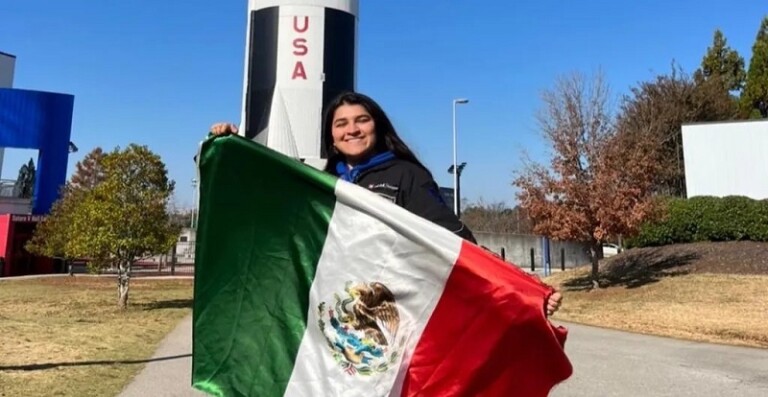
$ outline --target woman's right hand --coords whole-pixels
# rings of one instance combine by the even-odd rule
[[[237,126],[231,123],[226,123],[222,122],[211,125],[210,132],[215,135],[220,136],[230,134],[237,134],[238,130]]]

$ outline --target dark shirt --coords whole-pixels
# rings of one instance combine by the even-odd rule
[[[370,190],[415,214],[447,229],[472,243],[477,243],[470,229],[459,220],[440,194],[437,184],[427,170],[412,162],[395,158],[390,152],[379,154],[364,164],[348,169],[346,164],[340,163],[336,169],[338,174],[341,178]]]

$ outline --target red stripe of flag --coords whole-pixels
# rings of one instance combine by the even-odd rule
[[[401,396],[522,396],[531,397],[548,395],[552,387],[568,378],[574,371],[563,349],[568,330],[554,326],[546,319],[544,304],[553,290],[511,264],[507,263],[472,244],[464,243],[457,262],[448,279],[443,293],[414,352],[403,386]]]

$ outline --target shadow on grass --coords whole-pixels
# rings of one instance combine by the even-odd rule
[[[171,300],[167,300],[148,303],[139,305],[144,310],[172,309],[192,308],[193,304],[193,299],[173,299]]]
[[[71,362],[48,363],[19,365],[11,366],[0,366],[0,371],[31,371],[44,370],[62,367],[94,366],[103,365],[118,365],[141,364],[152,362],[174,360],[193,356],[190,354],[180,355],[154,358],[139,360],[111,360],[93,361]]]
[[[629,251],[613,258],[602,266],[599,273],[599,283],[601,287],[625,286],[627,288],[635,288],[657,282],[662,278],[688,274],[690,271],[685,266],[700,258],[700,254],[693,252],[665,252],[660,248],[646,248],[635,252]],[[583,290],[592,288],[592,281],[590,275],[573,279],[563,285],[569,290]]]

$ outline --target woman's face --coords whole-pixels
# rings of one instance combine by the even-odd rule
[[[332,124],[332,134],[334,146],[338,152],[344,155],[348,164],[353,165],[364,161],[373,154],[376,141],[375,125],[372,117],[364,107],[360,105],[341,104],[334,113]]]

